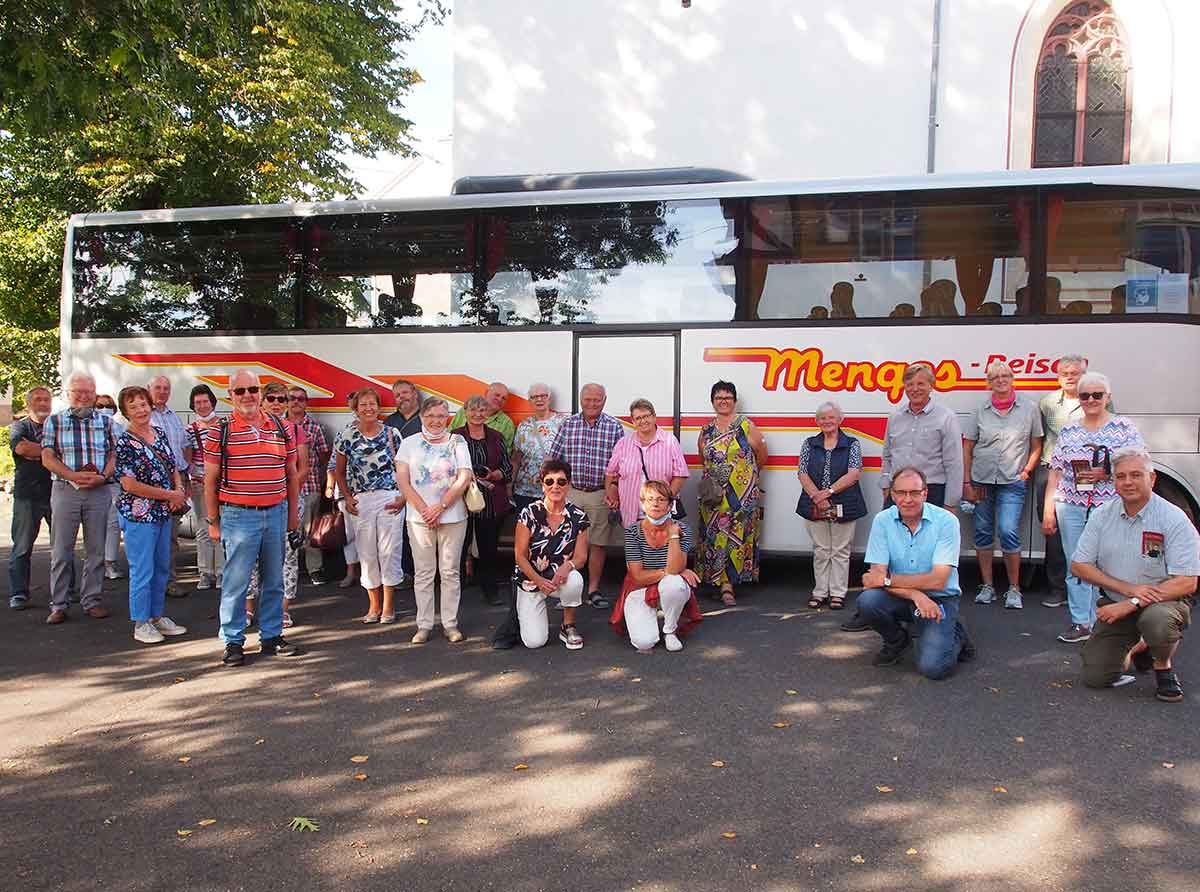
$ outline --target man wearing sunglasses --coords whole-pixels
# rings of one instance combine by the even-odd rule
[[[228,391],[235,413],[223,424],[208,430],[205,437],[205,505],[220,507],[206,518],[210,537],[221,541],[226,558],[221,585],[220,636],[225,646],[224,665],[242,666],[246,621],[246,597],[253,568],[260,565],[259,624],[262,656],[293,656],[300,651],[283,638],[283,569],[287,533],[298,530],[299,480],[297,470],[297,444],[280,420],[263,412],[260,381],[254,372],[242,368],[231,377]]]
[[[165,432],[177,468],[180,472],[185,490],[190,490],[188,471],[192,457],[185,426],[179,416],[168,406],[172,390],[170,379],[160,375],[151,379],[146,387],[153,401],[151,417],[151,424]],[[171,553],[166,593],[167,597],[182,598],[188,595],[176,585],[178,544],[178,534],[181,517],[172,513],[170,520],[171,527],[170,540]]]
[[[928,503],[929,488],[923,471],[911,466],[896,471],[891,480],[892,506],[881,511],[873,520],[865,557],[869,569],[863,578],[864,590],[858,599],[858,609],[865,622],[883,638],[883,646],[872,662],[879,667],[897,664],[913,639],[905,624],[915,623],[920,634],[917,670],[928,679],[939,680],[949,676],[958,662],[973,660],[976,651],[959,616],[961,596],[957,568],[960,550],[960,526],[954,513]]]

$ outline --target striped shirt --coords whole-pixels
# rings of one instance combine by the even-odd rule
[[[1050,461],[1050,468],[1061,472],[1055,496],[1055,501],[1081,506],[1098,505],[1118,498],[1111,476],[1095,483],[1093,490],[1080,492],[1076,487],[1072,461],[1082,460],[1092,462],[1099,446],[1108,449],[1110,458],[1118,449],[1134,446],[1145,448],[1144,442],[1134,423],[1124,416],[1113,416],[1096,432],[1089,431],[1080,424],[1068,425],[1060,431],[1056,446]]]
[[[565,460],[571,467],[572,488],[584,491],[594,491],[603,487],[606,470],[614,448],[624,434],[624,428],[617,419],[602,412],[594,422],[587,423],[580,412],[565,419],[559,428],[547,457]]]
[[[618,477],[618,490],[622,522],[626,525],[632,524],[641,516],[640,497],[641,485],[648,479],[669,483],[673,478],[689,476],[687,465],[680,445],[672,433],[657,429],[654,439],[646,447],[641,445],[635,432],[623,437],[614,448],[606,469],[606,475]]]
[[[326,464],[331,453],[331,448],[323,428],[312,416],[306,413],[299,426],[303,434],[303,439],[297,442],[307,443],[309,452],[309,465],[306,477],[301,483],[301,494],[306,495],[324,490],[326,475]]]
[[[115,454],[115,440],[111,418],[93,410],[87,418],[79,418],[74,415],[74,410],[68,408],[47,418],[43,426],[42,447],[51,449],[63,464],[74,473],[87,468],[102,472],[110,455]],[[65,479],[54,475],[54,480]]]
[[[639,561],[645,570],[666,569],[670,542],[660,548],[651,548],[645,540],[641,522],[636,522],[626,528],[625,551],[627,565]],[[692,540],[690,531],[685,523],[676,521],[680,534],[680,546],[685,554],[691,550]]]
[[[235,414],[228,420],[229,430],[226,452],[225,472],[219,487],[219,502],[248,506],[271,506],[287,500],[287,461],[297,456],[296,442],[287,425],[281,425],[285,435],[281,440],[277,420],[262,414],[252,423]],[[221,425],[207,430],[204,442],[206,463],[220,465]]]

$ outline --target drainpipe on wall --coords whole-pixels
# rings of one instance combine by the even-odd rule
[[[941,18],[942,0],[933,0],[933,20],[931,50],[930,85],[927,137],[927,163],[926,172],[931,174],[935,171],[938,116],[939,73]],[[932,279],[931,261],[927,260],[923,264],[923,287],[928,287]]]

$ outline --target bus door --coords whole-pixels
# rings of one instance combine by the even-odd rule
[[[586,384],[593,382],[601,384],[607,389],[606,413],[622,420],[627,429],[631,429],[628,407],[633,399],[647,398],[655,407],[660,427],[679,436],[679,411],[680,338],[678,332],[639,334],[635,335],[576,332],[574,348],[575,360],[572,411],[579,411],[579,389]]]

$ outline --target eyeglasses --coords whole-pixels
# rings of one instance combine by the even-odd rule
[[[266,402],[273,403],[286,403],[289,398],[285,395],[268,395],[264,397]]]
[[[247,393],[254,394],[258,394],[261,388],[258,386],[249,386],[247,387],[237,387],[231,389],[231,393],[236,396],[241,396]]]
[[[902,490],[892,489],[891,494],[894,500],[903,498],[904,499],[914,499],[919,497],[927,491],[923,487],[922,489],[910,490]]]
[[[1081,401],[1089,400],[1100,401],[1104,399],[1108,395],[1103,392],[1079,392],[1078,396]]]
[[[309,399],[304,395],[291,395],[287,399],[294,401],[300,401],[305,402]]]
[[[547,393],[539,393],[537,394],[530,394],[530,400],[548,399],[551,395]]]
[[[719,395],[713,398],[713,402],[718,402],[735,401],[735,398],[733,396],[723,395]]]
[[[565,477],[554,478],[548,477],[542,480],[543,485],[547,487],[565,487],[569,485],[569,480]]]
[[[656,416],[648,414],[642,414],[644,415],[631,416],[631,420],[636,423],[649,420],[653,420]]]

